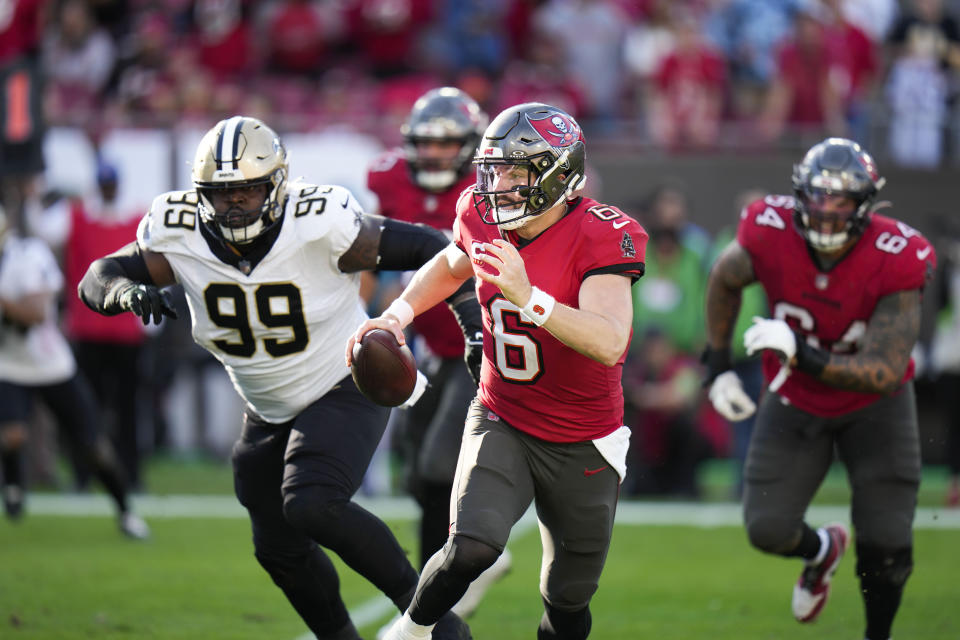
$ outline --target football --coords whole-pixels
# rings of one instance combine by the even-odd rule
[[[406,345],[400,345],[391,332],[381,329],[373,329],[365,334],[353,347],[351,372],[354,382],[364,395],[377,404],[383,406],[398,406],[408,399],[414,390],[417,379],[416,363],[411,351]]]

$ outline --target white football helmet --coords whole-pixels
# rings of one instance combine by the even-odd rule
[[[288,163],[286,150],[276,133],[259,119],[241,116],[235,116],[221,121],[206,133],[198,147],[192,169],[192,176],[199,202],[198,207],[201,220],[214,234],[231,243],[244,244],[251,242],[281,220],[286,200],[286,187]],[[213,195],[218,191],[257,186],[266,185],[266,196],[261,206],[247,211],[233,206],[226,211],[218,212],[213,203]]]

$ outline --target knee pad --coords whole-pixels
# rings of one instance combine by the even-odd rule
[[[751,545],[764,552],[776,554],[785,554],[791,551],[798,541],[801,530],[799,522],[773,516],[751,517],[746,521],[746,531]]]
[[[501,552],[488,544],[464,536],[456,535],[445,545],[445,554],[444,565],[447,570],[459,577],[472,581],[495,562]]]
[[[857,544],[856,548],[857,556],[856,572],[862,583],[879,583],[899,587],[903,586],[911,574],[913,566],[912,555],[912,546],[894,550],[884,549],[870,545]]]
[[[588,606],[575,610],[563,610],[555,608],[544,599],[545,610],[537,634],[537,640],[583,640],[587,638],[592,626],[592,618]]]

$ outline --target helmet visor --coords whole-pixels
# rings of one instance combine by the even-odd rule
[[[476,193],[487,197],[488,203],[498,209],[509,209],[522,207],[530,195],[536,180],[536,175],[529,163],[478,163]]]

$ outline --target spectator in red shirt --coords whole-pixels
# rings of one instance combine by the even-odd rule
[[[786,130],[799,135],[845,135],[846,129],[843,114],[844,88],[847,84],[847,67],[842,55],[843,50],[827,36],[824,23],[825,16],[821,5],[809,1],[800,5],[794,18],[794,35],[782,44],[777,57],[777,65],[759,124],[761,138],[767,141],[777,140]]]
[[[353,0],[347,12],[349,34],[348,41],[355,43],[368,68],[379,78],[408,72],[413,69],[417,43],[422,28],[433,16],[432,0]]]
[[[650,87],[648,114],[649,132],[654,142],[669,147],[687,144],[699,147],[710,146],[717,140],[724,101],[726,82],[725,62],[721,55],[706,44],[699,31],[699,26],[691,15],[681,17],[677,20],[675,49],[661,61]]]
[[[660,329],[652,325],[642,337],[636,351],[638,357],[625,367],[624,379],[625,400],[632,413],[631,463],[637,470],[625,491],[631,494],[665,494],[691,498],[699,497],[697,470],[701,463],[713,455],[711,444],[700,430],[697,418],[702,406],[701,374],[696,360],[678,351],[669,337]]]
[[[327,46],[325,41],[332,26],[323,14],[323,8],[310,0],[282,0],[269,8],[266,20],[264,37],[265,53],[272,70],[284,73],[314,75],[320,71],[322,62],[327,54]]]
[[[878,70],[878,46],[863,29],[847,19],[844,14],[842,0],[823,0],[827,13],[828,24],[826,28],[829,39],[843,48],[843,59],[846,69],[845,83],[838,88],[843,89],[844,107],[846,118],[851,134],[856,139],[861,140],[866,136],[867,118],[867,101],[871,94]]]
[[[93,386],[100,407],[113,409],[113,425],[108,429],[130,485],[135,488],[141,485],[139,440],[137,431],[136,406],[139,373],[138,364],[145,337],[139,318],[131,313],[107,318],[88,309],[77,296],[65,296],[66,306],[65,321],[67,337],[71,340],[78,365]],[[70,217],[71,228],[66,242],[64,259],[67,291],[75,291],[88,266],[94,259],[112,252],[127,244],[135,237],[139,219],[139,210],[122,210],[117,207],[118,178],[116,168],[101,161],[97,169],[98,194],[72,202]],[[102,415],[100,424],[109,424],[108,416]]]
[[[238,77],[253,70],[252,33],[246,12],[247,8],[245,0],[197,0],[193,11],[194,30],[199,62],[217,77]]]

